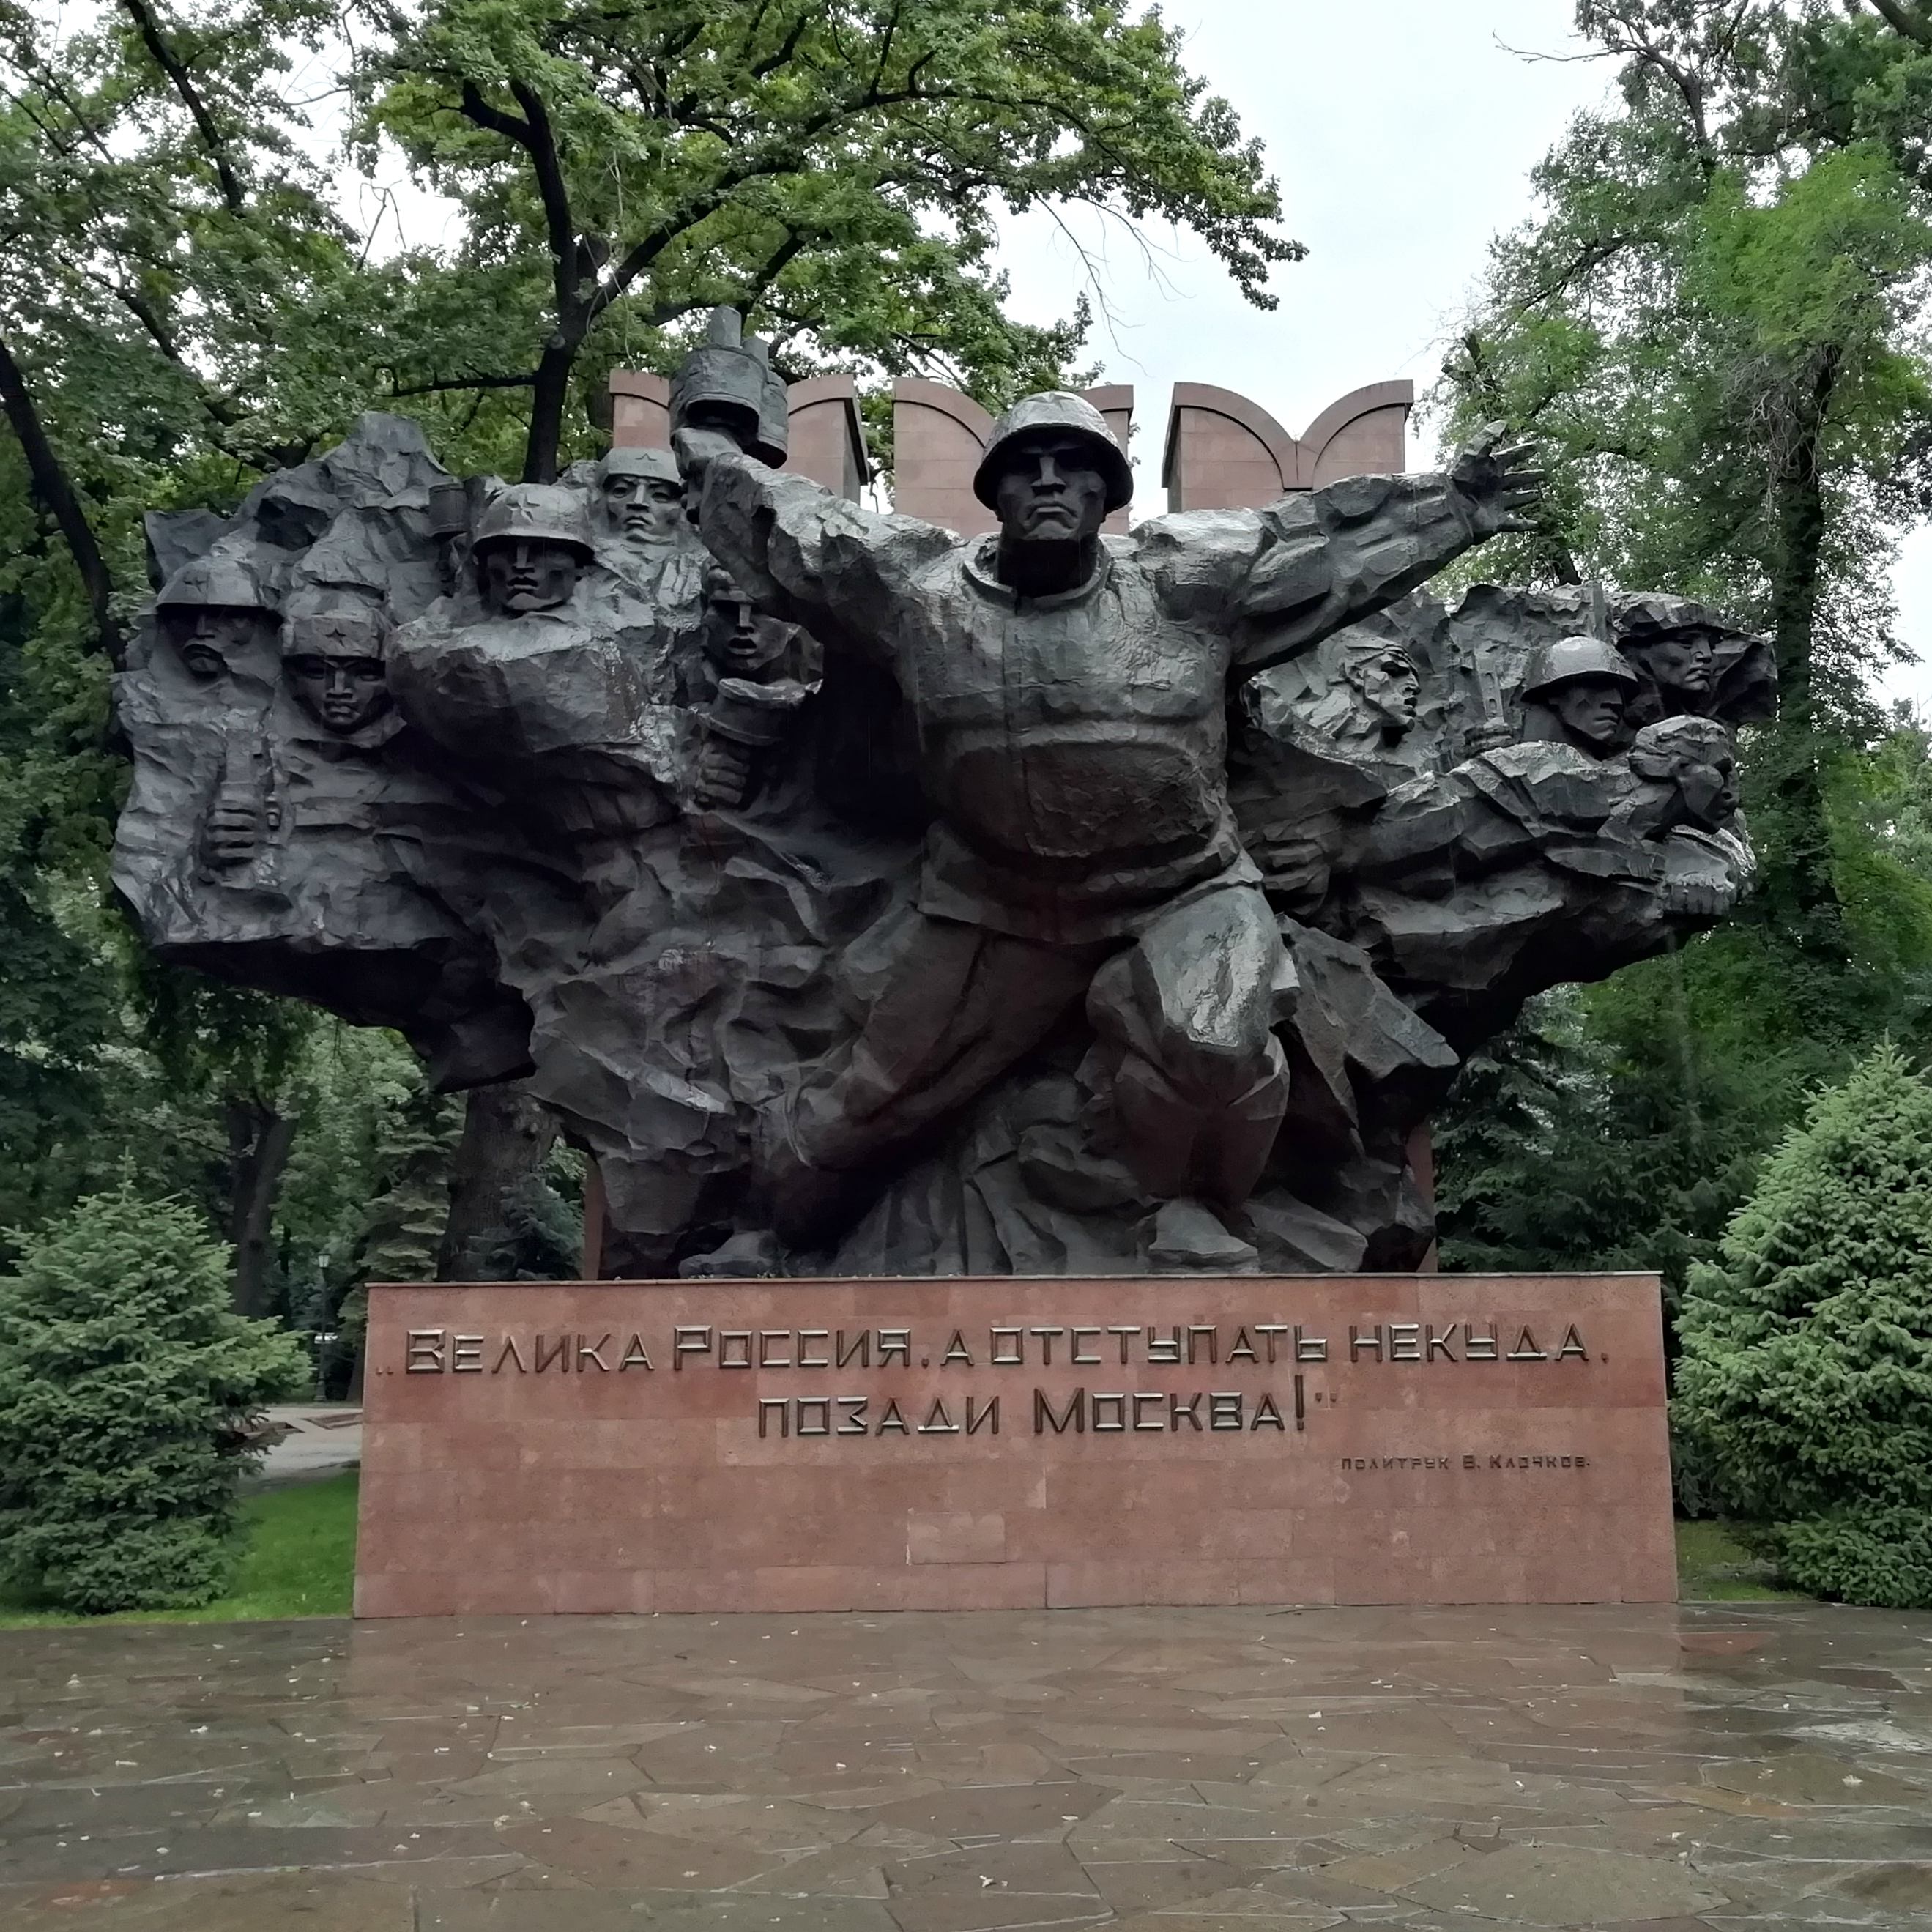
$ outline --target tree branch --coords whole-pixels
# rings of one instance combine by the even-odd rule
[[[510,89],[524,112],[521,117],[491,106],[474,81],[466,78],[461,83],[460,111],[476,124],[506,138],[524,150],[532,166],[544,212],[548,242],[553,262],[554,289],[560,331],[566,334],[580,331],[596,311],[578,294],[577,238],[554,129],[542,98],[525,82],[512,81]]]
[[[1928,46],[1932,46],[1932,23],[1921,17],[1900,0],[1871,0],[1871,4],[1899,34]]]
[[[461,83],[460,111],[476,125],[499,134],[528,149],[531,131],[526,122],[488,104],[475,81],[465,78]]]
[[[54,520],[70,551],[88,600],[98,644],[117,670],[122,667],[124,644],[112,609],[112,581],[95,533],[62,464],[47,437],[25,377],[4,338],[0,338],[0,404],[26,458],[33,494]]]
[[[578,292],[577,236],[554,128],[542,96],[524,81],[512,81],[511,91],[524,111],[527,134],[523,142],[530,159],[544,212],[549,244],[553,259],[559,324],[568,334],[584,304]]]
[[[710,184],[628,250],[609,279],[600,285],[586,305],[584,321],[593,320],[626,290],[671,243],[724,206],[734,190],[760,176],[809,172],[811,164],[806,145],[842,119],[867,109],[896,106],[915,98],[932,98],[915,88],[881,94],[871,88],[859,99],[841,102],[802,122],[779,152],[753,154],[722,172]]]
[[[245,202],[242,188],[228,158],[226,145],[211,113],[187,68],[169,44],[146,0],[121,0],[121,4],[134,21],[143,44],[171,82],[195,123],[215,171],[224,202],[232,213],[241,214]]]
[[[202,376],[195,370],[159,314],[138,292],[82,264],[78,265],[82,275],[118,302],[140,325],[164,358],[187,378],[203,410],[216,428],[210,438],[218,448],[238,460],[245,460],[223,440],[220,432],[232,428],[243,414],[230,398],[209,388]]]
[[[393,384],[388,393],[394,398],[445,393],[459,393],[531,387],[536,380],[534,371],[515,374],[470,375],[450,379],[440,379],[406,386]]]
[[[770,256],[743,292],[742,299],[735,304],[748,317],[785,268],[806,245],[806,236],[803,232],[788,227],[785,240]]]
[[[802,9],[775,52],[752,64],[748,70],[754,78],[762,79],[790,61],[795,55],[813,14],[810,7]]]

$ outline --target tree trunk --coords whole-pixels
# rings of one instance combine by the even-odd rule
[[[549,484],[558,475],[563,422],[577,345],[567,334],[561,332],[549,339],[538,361],[532,388],[532,409],[522,482]]]
[[[494,1279],[488,1257],[503,1228],[502,1202],[511,1189],[539,1170],[556,1137],[556,1122],[519,1082],[476,1088],[469,1095],[464,1129],[451,1174],[450,1211],[438,1258],[438,1278],[445,1281]]]
[[[1774,650],[1779,682],[1779,720],[1766,737],[1763,764],[1774,822],[1767,825],[1760,903],[1781,938],[1822,966],[1840,968],[1850,955],[1833,868],[1831,835],[1824,798],[1814,688],[1814,636],[1828,514],[1818,464],[1820,443],[1842,358],[1836,347],[1822,350],[1793,398],[1789,444],[1774,486],[1775,526],[1771,598]]]
[[[112,608],[112,584],[110,574],[86,511],[46,434],[25,377],[4,340],[0,340],[0,407],[20,445],[26,463],[32,494],[57,525],[72,557],[88,602],[98,644],[117,670],[122,667],[124,640]]]
[[[230,1237],[233,1246],[232,1304],[238,1314],[258,1318],[270,1312],[272,1215],[296,1133],[296,1124],[257,1096],[230,1096],[225,1108],[230,1148]]]

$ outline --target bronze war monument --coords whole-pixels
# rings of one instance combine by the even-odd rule
[[[966,530],[867,506],[863,450],[812,383],[792,393],[724,310],[662,397],[661,448],[622,445],[546,485],[450,476],[410,422],[365,416],[337,448],[260,483],[232,518],[151,517],[157,596],[115,694],[136,772],[116,848],[116,878],[151,944],[171,960],[403,1033],[446,1090],[522,1078],[596,1166],[608,1219],[603,1271],[627,1278],[1216,1276],[1414,1270],[1434,1238],[1418,1138],[1466,1057],[1541,990],[1601,977],[1724,919],[1753,872],[1735,785],[1733,734],[1775,701],[1766,645],[1709,608],[1665,595],[1476,586],[1444,600],[1430,580],[1534,509],[1534,453],[1484,434],[1435,473],[1316,473],[1258,507],[1186,507],[1123,528],[1133,490],[1118,392],[1028,396],[976,436]],[[1202,496],[1210,392],[1190,387],[1172,490]],[[812,477],[786,468],[794,424],[829,452]],[[936,476],[906,451],[904,498]]]

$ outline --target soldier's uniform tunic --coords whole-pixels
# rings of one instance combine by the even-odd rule
[[[917,926],[846,1067],[807,1086],[795,1124],[796,1153],[814,1166],[851,1168],[968,1102],[1087,994],[1096,1025],[1184,1104],[1226,1108],[1282,1076],[1270,1028],[1282,959],[1275,922],[1238,838],[1228,797],[1225,711],[1230,682],[1300,650],[1408,592],[1479,538],[1473,502],[1446,476],[1352,478],[1256,512],[1198,512],[1156,518],[1103,545],[1089,580],[1054,596],[1020,596],[997,577],[998,537],[970,540],[915,519],[868,512],[801,478],[728,454],[707,466],[698,513],[704,539],[756,602],[892,670],[916,722],[926,784],[938,814],[926,850]],[[1213,1191],[1240,1198],[1236,1176]]]

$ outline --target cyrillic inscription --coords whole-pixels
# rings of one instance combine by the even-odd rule
[[[1567,1324],[1552,1348],[1554,1324],[1462,1318],[1443,1324],[1418,1319],[1357,1320],[1338,1340],[1286,1322],[994,1324],[971,1331],[956,1326],[916,1336],[911,1327],[739,1328],[679,1323],[662,1332],[453,1334],[439,1327],[405,1330],[400,1368],[407,1375],[653,1376],[661,1361],[674,1374],[709,1369],[757,1377],[753,1402],[758,1436],[770,1441],[895,1436],[953,1443],[1000,1434],[1000,1396],[966,1382],[994,1370],[1088,1369],[1213,1370],[1228,1387],[1148,1388],[1033,1388],[1025,1414],[1034,1436],[1168,1438],[1262,1434],[1287,1442],[1306,1433],[1310,1412],[1338,1407],[1342,1391],[1309,1382],[1304,1365],[1388,1372],[1490,1364],[1490,1374],[1548,1373],[1556,1364],[1594,1360],[1577,1324]],[[1342,1458],[1338,1466],[1350,1472],[1564,1470],[1587,1467],[1585,1457],[1453,1455]],[[772,1391],[799,1372],[874,1375],[910,1371],[948,1371],[944,1393]]]

